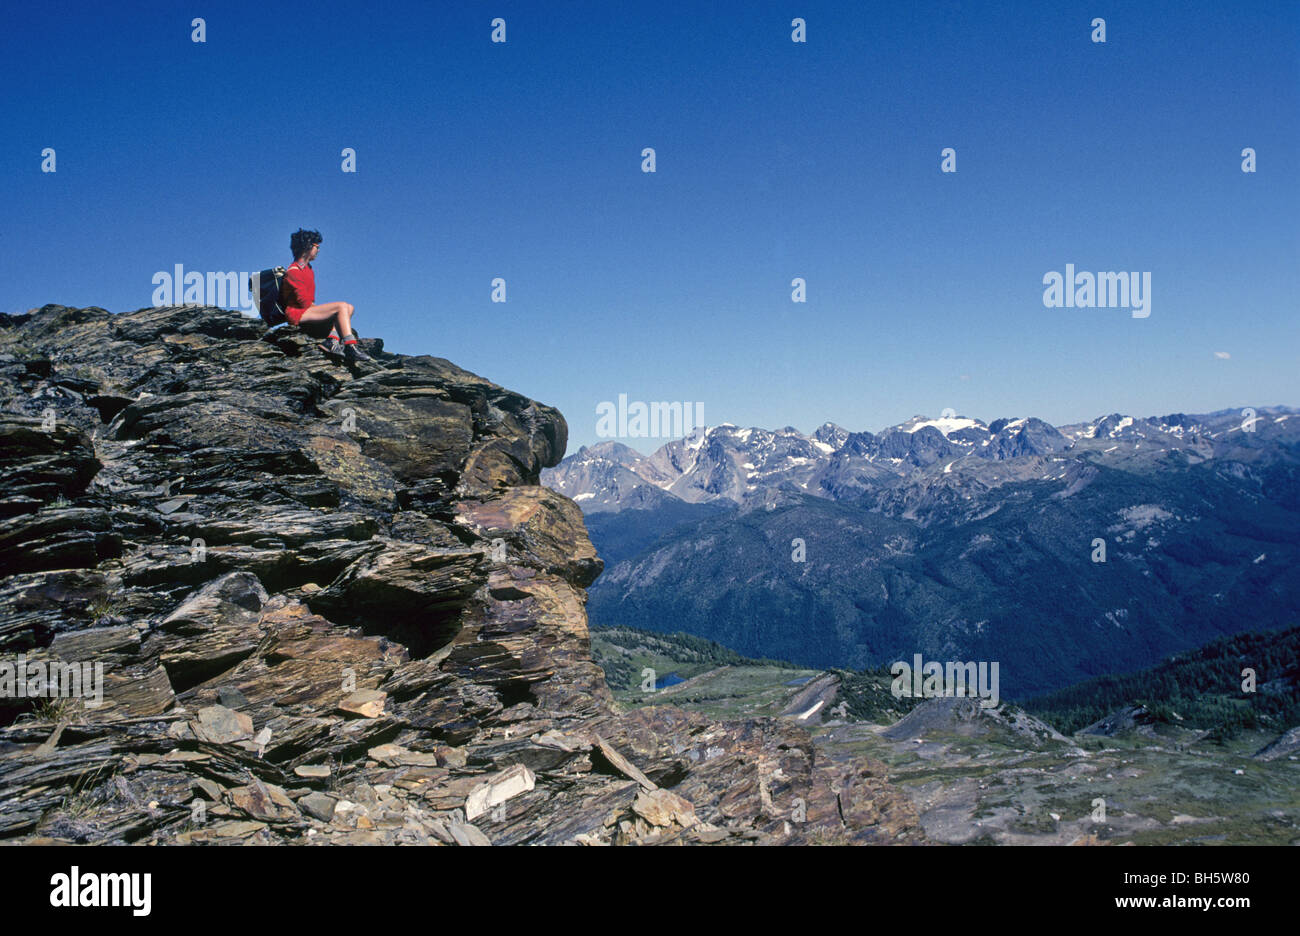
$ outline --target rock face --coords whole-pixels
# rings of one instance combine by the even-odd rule
[[[564,454],[568,430],[561,413],[433,357],[385,354],[380,341],[362,340],[375,363],[350,369],[328,361],[306,338],[218,308],[150,308],[127,314],[49,305],[25,316],[0,316],[0,457],[7,483],[0,499],[0,739],[0,837],[24,842],[563,844],[919,842],[916,814],[870,761],[822,761],[806,731],[783,718],[721,723],[667,706],[619,712],[589,651],[584,590],[602,571],[576,504],[537,482]],[[11,675],[19,665],[86,676],[75,698],[20,690]]]
[[[1260,760],[1267,761],[1275,760],[1284,757],[1293,757],[1300,749],[1300,726],[1288,730],[1258,751],[1254,757]]]
[[[1080,733],[1092,735],[1113,736],[1137,730],[1152,735],[1155,719],[1144,705],[1127,706],[1110,713],[1097,721],[1081,729]]]

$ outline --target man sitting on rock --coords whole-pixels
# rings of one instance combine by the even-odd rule
[[[290,236],[294,261],[285,274],[281,287],[281,300],[289,323],[316,337],[320,337],[328,329],[327,339],[318,346],[327,354],[351,361],[368,361],[372,359],[358,346],[356,337],[351,328],[351,318],[355,309],[350,303],[338,301],[315,305],[315,282],[311,261],[316,258],[323,239],[319,232],[300,229]]]

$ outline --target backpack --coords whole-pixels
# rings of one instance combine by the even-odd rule
[[[288,321],[280,300],[281,283],[286,271],[285,267],[275,267],[250,276],[249,283],[249,290],[258,307],[261,317],[268,327],[273,327]]]

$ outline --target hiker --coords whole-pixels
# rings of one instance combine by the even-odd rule
[[[286,270],[281,288],[284,311],[289,323],[316,337],[322,337],[321,332],[328,328],[328,335],[318,347],[328,355],[344,358],[349,361],[367,361],[372,360],[359,346],[350,324],[354,309],[351,304],[339,301],[315,305],[315,280],[311,262],[318,254],[322,238],[319,232],[300,229],[291,236],[291,249],[295,262]]]

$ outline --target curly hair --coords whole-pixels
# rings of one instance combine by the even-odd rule
[[[291,250],[295,260],[309,252],[312,245],[323,243],[323,239],[319,231],[300,229],[291,236]]]

